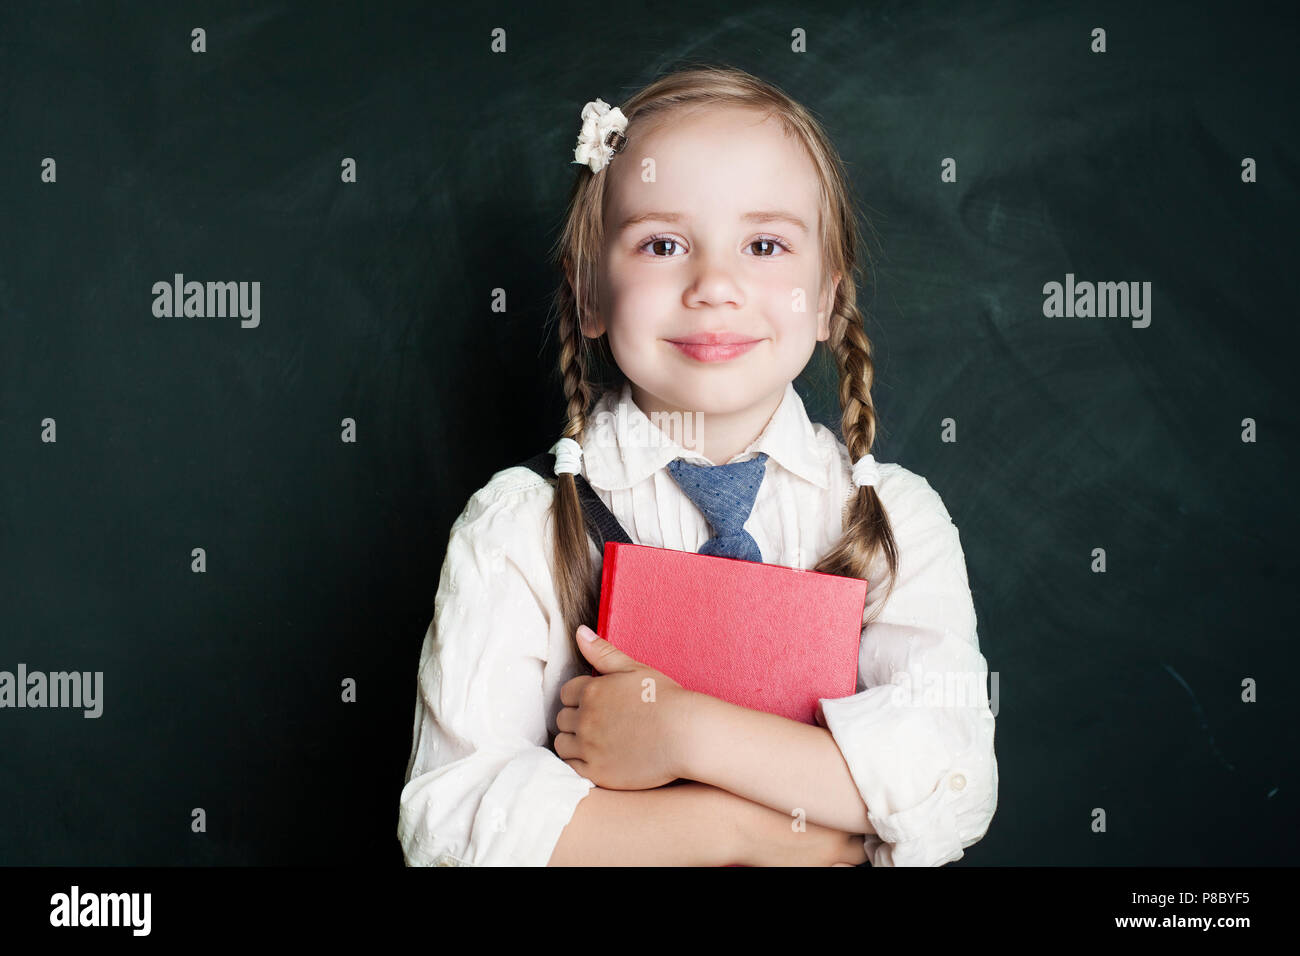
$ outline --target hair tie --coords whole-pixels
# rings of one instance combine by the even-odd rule
[[[880,476],[878,464],[870,453],[856,460],[852,468],[852,478],[854,486],[878,486]]]
[[[582,455],[582,446],[576,441],[567,437],[562,437],[548,450],[556,456],[554,471],[555,475],[566,474],[580,474],[580,463]]]
[[[598,98],[584,105],[581,114],[583,122],[574,153],[573,163],[586,163],[593,173],[601,171],[626,144],[627,138],[624,134],[629,121],[618,107],[611,108],[609,104]]]

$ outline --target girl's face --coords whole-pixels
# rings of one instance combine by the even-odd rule
[[[685,114],[678,111],[637,136],[599,175],[607,175],[604,216],[605,238],[599,273],[597,312],[583,329],[591,338],[607,332],[612,355],[631,383],[638,406],[727,414],[765,405],[770,412],[781,392],[806,367],[817,342],[828,338],[829,309],[840,278],[823,276],[818,236],[820,207],[815,166],[799,144],[785,136],[777,120],[752,110],[708,108]],[[754,343],[746,349],[682,349],[673,342],[716,332]]]

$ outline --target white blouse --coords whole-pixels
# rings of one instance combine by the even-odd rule
[[[587,670],[563,624],[553,583],[549,519],[554,488],[533,471],[516,465],[497,472],[470,500],[452,526],[430,623],[419,658],[412,750],[401,795],[397,833],[407,865],[546,865],[577,805],[594,785],[552,751],[561,684]],[[956,860],[985,834],[996,808],[998,779],[985,659],[979,650],[975,614],[959,535],[940,497],[923,478],[894,463],[881,463],[877,491],[891,520],[900,558],[897,585],[876,619],[862,631],[857,693],[821,702],[826,723],[862,796],[876,834],[865,836],[867,858],[876,866],[938,866]],[[764,431],[733,462],[768,453],[766,472],[746,527],[768,563],[808,569],[837,542],[853,487],[848,450],[830,428],[812,423],[791,383]],[[673,442],[635,405],[627,384],[605,393],[592,411],[582,442],[584,475],[636,543],[696,552],[711,535],[707,521],[664,468],[673,459],[715,464]],[[864,619],[878,608],[888,568],[879,554],[870,572]],[[603,555],[588,539],[597,576]]]

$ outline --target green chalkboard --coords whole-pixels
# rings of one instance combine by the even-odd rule
[[[876,357],[877,455],[927,477],[961,531],[985,657],[997,678],[999,809],[987,834],[957,865],[1281,864],[1296,858],[1297,765],[1289,737],[1298,661],[1289,598],[1296,574],[1295,267],[1298,180],[1293,15],[1106,3],[1065,11],[1025,3],[696,3],[619,8],[605,4],[4,4],[0,21],[0,669],[102,673],[102,711],[0,708],[0,864],[402,864],[394,834],[411,730],[417,664],[452,520],[493,473],[551,445],[563,422],[548,309],[558,278],[546,256],[562,222],[581,105],[597,96],[615,105],[662,72],[692,61],[738,65],[788,90],[824,122],[863,197],[871,260],[859,292]],[[1049,285],[1135,283],[1147,318],[1051,313]],[[796,383],[814,419],[836,426],[834,376],[820,357]],[[205,284],[204,315],[173,293],[177,277]],[[223,307],[207,312],[206,283],[219,283]]]

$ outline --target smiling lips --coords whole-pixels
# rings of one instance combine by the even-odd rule
[[[762,340],[735,333],[701,333],[667,341],[686,355],[700,362],[723,362],[736,358],[756,346]]]

